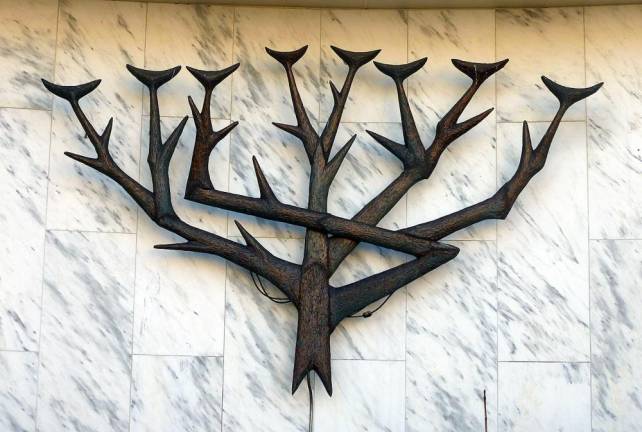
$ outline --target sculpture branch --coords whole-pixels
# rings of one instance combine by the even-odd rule
[[[377,224],[407,192],[415,184],[431,175],[441,156],[448,146],[459,137],[482,121],[493,109],[488,110],[465,121],[458,123],[459,118],[477,91],[485,81],[504,66],[508,60],[504,60],[496,63],[475,63],[453,60],[453,64],[461,71],[471,78],[471,84],[463,95],[438,123],[433,141],[427,149],[423,145],[412,114],[403,84],[405,80],[420,69],[426,62],[425,58],[401,66],[375,63],[378,69],[393,80],[397,90],[405,144],[398,144],[373,132],[367,131],[374,139],[388,149],[403,162],[404,169],[400,175],[378,195],[369,202],[351,219],[364,223]],[[358,243],[351,239],[335,237],[330,240],[330,267],[333,272]]]
[[[157,248],[196,251],[220,256],[248,269],[266,278],[282,290],[284,294],[294,302],[299,303],[295,295],[299,269],[296,265],[257,250],[250,246],[245,246],[187,224],[177,216],[172,207],[168,179],[168,166],[178,139],[186,120],[185,118],[164,144],[161,146],[160,129],[160,120],[157,95],[158,88],[170,79],[178,72],[177,68],[164,71],[150,71],[129,67],[131,73],[148,87],[150,94],[150,142],[148,158],[154,188],[150,191],[124,172],[113,159],[109,151],[109,141],[113,123],[111,119],[102,135],[98,134],[80,106],[79,100],[94,90],[99,85],[100,80],[75,86],[59,86],[43,80],[45,87],[54,94],[68,101],[88,138],[97,153],[95,158],[64,152],[67,156],[104,174],[121,186],[136,202],[151,219],[160,226],[183,237],[187,243],[156,246]]]

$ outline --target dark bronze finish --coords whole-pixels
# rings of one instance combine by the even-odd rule
[[[96,153],[94,158],[68,153],[66,155],[105,174],[121,186],[156,224],[184,238],[184,243],[154,246],[160,249],[194,251],[221,256],[271,281],[298,309],[298,326],[292,388],[293,393],[312,369],[318,374],[328,393],[332,394],[330,362],[330,334],[342,320],[455,257],[460,249],[437,241],[452,233],[486,219],[504,219],[527,182],[543,167],[554,136],[565,112],[572,104],[589,96],[598,90],[602,84],[583,89],[567,88],[542,76],[545,85],[559,100],[560,106],[546,133],[536,148],[532,147],[528,127],[524,121],[521,161],[514,176],[491,197],[486,200],[439,219],[396,231],[375,226],[406,193],[415,184],[431,175],[446,147],[489,115],[492,109],[459,123],[459,117],[482,84],[505,65],[508,60],[487,64],[453,60],[453,65],[473,81],[458,101],[437,124],[436,135],[431,144],[425,147],[418,133],[403,84],[404,80],[420,69],[427,62],[425,58],[403,65],[374,64],[380,71],[391,78],[396,86],[405,143],[397,143],[374,132],[368,131],[372,138],[401,160],[405,170],[350,220],[327,213],[328,190],[356,136],[352,136],[333,158],[329,158],[352,83],[359,69],[376,57],[379,51],[353,52],[331,47],[349,68],[340,90],[330,81],[334,104],[325,127],[318,134],[309,119],[297,87],[293,70],[295,63],[305,54],[307,47],[289,53],[266,49],[267,53],[282,65],[286,73],[297,125],[273,123],[277,127],[298,138],[302,143],[310,163],[309,199],[307,209],[284,204],[274,194],[256,158],[253,162],[260,193],[259,197],[248,197],[214,189],[207,165],[212,150],[237,124],[237,121],[215,132],[210,117],[210,103],[214,88],[239,67],[238,63],[220,71],[204,71],[188,67],[189,72],[204,86],[205,94],[201,110],[188,98],[196,128],[196,137],[185,197],[194,202],[306,227],[304,258],[301,266],[275,257],[238,223],[245,245],[234,242],[186,223],[174,211],[170,197],[168,170],[170,161],[188,117],[184,118],[164,142],[161,137],[157,90],[178,73],[181,67],[160,71],[144,70],[128,65],[128,71],[148,88],[150,96],[150,122],[148,162],[154,187],[150,191],[120,169],[112,158],[108,146],[113,123],[110,119],[102,135],[96,131],[81,109],[79,100],[99,86],[100,80],[75,86],[60,86],[42,80],[48,90],[69,102]],[[328,280],[340,264],[359,242],[367,242],[415,255],[415,259],[388,270],[342,287],[332,287]]]

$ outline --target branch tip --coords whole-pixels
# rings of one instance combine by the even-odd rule
[[[415,73],[423,67],[427,61],[426,57],[417,60],[409,63],[396,65],[390,64],[386,64],[378,62],[373,62],[379,71],[393,79],[396,82],[402,82]]]
[[[186,66],[186,68],[201,84],[206,90],[210,90],[214,89],[217,85],[238,69],[241,63],[237,63],[221,70],[201,70],[190,66]]]
[[[139,81],[150,89],[157,89],[161,86],[169,81],[179,73],[181,66],[177,66],[166,70],[151,70],[139,68],[129,64],[125,66],[131,74]]]
[[[603,83],[601,82],[590,87],[584,88],[576,88],[563,86],[544,76],[540,78],[547,88],[553,93],[560,103],[561,106],[568,108],[575,103],[588,97],[595,93],[602,87]]]
[[[267,199],[269,201],[278,201],[264,173],[261,168],[256,156],[252,156],[252,160],[259,188],[261,198]]]
[[[296,50],[290,51],[279,51],[266,47],[265,49],[268,54],[280,63],[287,69],[293,66],[297,61],[301,59],[306,52],[308,47],[308,44]]]
[[[379,54],[381,50],[379,49],[371,51],[359,52],[351,51],[339,48],[335,46],[331,46],[331,48],[341,59],[349,68],[353,69],[357,69],[371,61]]]
[[[76,102],[83,97],[95,90],[101,82],[100,79],[77,85],[68,86],[58,85],[41,78],[43,84],[46,89],[55,95],[72,103]]]
[[[503,68],[510,60],[506,59],[493,63],[486,63],[472,62],[456,59],[452,59],[451,61],[456,68],[465,74],[475,82],[479,84],[483,83],[488,78]]]

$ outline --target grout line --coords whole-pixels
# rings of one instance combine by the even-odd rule
[[[215,355],[205,354],[201,355],[197,354],[159,354],[137,353],[132,353],[132,356],[140,357],[163,358],[170,358],[174,357],[183,358],[223,358],[223,355]]]
[[[130,380],[128,412],[128,430],[131,431],[132,425],[132,403],[134,372],[134,352],[136,329],[135,313],[136,309],[136,292],[138,265],[138,240],[140,217],[140,208],[136,207],[136,223],[134,257],[134,270],[132,311],[130,357]],[[141,161],[143,125],[145,96],[145,90],[143,86],[140,86],[140,97],[141,105],[139,129],[138,140],[139,149],[138,166],[138,179],[140,182],[141,174]],[[147,66],[147,40],[149,12],[149,4],[145,4],[145,19],[143,49],[143,67]]]
[[[497,363],[506,364],[514,363],[533,364],[590,364],[590,361],[577,361],[555,360],[502,360]]]
[[[10,106],[0,106],[0,110],[15,110],[32,111],[36,111],[47,112],[52,113],[53,109],[51,108],[42,108],[30,107]]]
[[[495,378],[495,429],[499,424],[499,395],[500,391],[499,380],[499,336],[500,332],[499,319],[500,297],[499,272],[499,223],[495,219],[495,238],[494,242],[495,248],[495,297],[496,319],[496,342],[495,353],[496,357]],[[498,137],[499,133],[498,110],[494,109],[495,121],[495,190],[498,190],[499,162],[499,141]],[[497,50],[497,13],[495,8],[492,15],[493,16],[494,34],[494,56],[496,62],[498,57]],[[493,76],[494,94],[494,105],[497,109],[498,104],[497,95],[498,82],[497,76]]]
[[[41,369],[41,351],[44,305],[45,279],[46,255],[48,208],[48,202],[51,174],[51,164],[53,137],[54,111],[53,109],[55,102],[52,96],[50,116],[50,127],[48,157],[47,174],[47,186],[45,194],[45,202],[44,227],[42,249],[41,287],[40,306],[40,317],[38,337],[38,361],[36,373],[37,375],[34,416],[34,427],[37,432],[38,428],[39,404]],[[59,36],[60,18],[61,7],[58,1],[56,17],[56,24],[54,48],[54,53],[51,80],[56,83],[56,71]]]
[[[220,417],[220,430],[223,432],[224,422],[225,366],[225,352],[227,324],[227,302],[228,276],[229,264],[228,260],[224,260],[225,266],[224,278],[223,329],[221,379],[221,394]],[[236,61],[235,55],[236,47],[236,32],[237,8],[234,6],[232,17],[232,62]],[[228,144],[227,185],[227,190],[229,191],[231,182],[232,144],[232,139],[233,135],[229,135]],[[230,91],[229,120],[231,123],[234,95],[234,73],[230,77]],[[225,211],[226,237],[229,235],[229,222],[230,216],[229,211]]]
[[[553,120],[551,119],[549,120],[525,120],[530,124],[528,125],[542,123],[548,124]],[[498,121],[497,124],[520,124],[520,126],[523,122],[524,121]],[[570,119],[568,120],[562,120],[561,123],[582,123],[587,121],[583,119],[581,120],[574,120]]]
[[[404,422],[404,429],[407,429],[407,414],[408,398],[407,394],[408,370],[408,361],[407,363],[408,354],[408,284],[404,288],[405,307],[404,314],[404,384],[403,408]],[[404,10],[406,22],[406,63],[409,63],[410,53],[410,39],[409,35],[410,25],[410,13]],[[410,190],[408,190],[403,196],[405,207],[405,227],[408,227],[408,197]],[[410,107],[412,107],[412,96],[410,90],[410,82],[407,82],[405,88]]]
[[[45,232],[50,232],[54,233],[59,232],[79,233],[96,234],[113,234],[132,235],[136,235],[135,231],[131,232],[119,231],[103,231],[97,230],[75,229],[65,229],[51,228],[47,228]]]
[[[0,353],[26,353],[37,354],[40,352],[38,351],[31,350],[11,349],[0,349]]]
[[[589,167],[589,159],[588,155],[589,151],[588,130],[588,100],[584,100],[584,114],[585,122],[584,126],[585,138],[586,181],[586,222],[587,244],[587,259],[586,263],[588,296],[588,325],[589,347],[589,403],[590,411],[589,418],[591,429],[593,431],[593,400],[592,369],[592,343],[591,320],[591,256],[590,223]],[[584,77],[584,86],[586,86],[587,80],[586,38],[586,8],[582,7],[583,41]]]

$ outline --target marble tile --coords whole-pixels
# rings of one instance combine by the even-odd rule
[[[251,156],[256,156],[264,173],[276,195],[282,202],[307,208],[309,176],[309,163],[302,144],[298,139],[278,131],[271,123],[258,120],[242,121],[231,134],[230,153],[230,171],[229,188],[230,192],[253,197],[259,197],[258,186]],[[228,236],[241,236],[233,221],[238,220],[253,235],[257,237],[303,238],[305,234],[304,228],[237,213],[230,212],[228,216]]]
[[[134,352],[145,354],[180,355],[223,355],[226,264],[223,260],[213,256],[196,253],[153,249],[155,245],[185,241],[178,236],[158,227],[139,209],[137,240],[137,263],[134,338]],[[170,165],[170,185],[176,212],[186,221],[214,233],[225,236],[227,231],[227,213],[223,211],[187,201],[182,198],[189,170],[195,133],[193,124],[188,122]],[[210,158],[210,171],[215,188],[227,191],[229,147],[229,138],[218,144]],[[179,122],[179,118],[161,118],[161,131],[165,138]],[[144,117],[143,135],[141,147],[144,160],[148,150],[148,118]],[[148,188],[152,187],[149,171],[146,164],[141,169],[141,182]],[[229,123],[225,120],[216,120],[213,126],[218,129]]]
[[[399,360],[405,360],[405,348],[406,290],[402,288],[398,291],[387,301],[383,307],[367,319],[358,317],[343,320],[332,334],[331,343],[332,358],[337,359]],[[340,287],[401,264],[408,259],[406,255],[385,249],[365,244],[361,244],[352,252],[337,270],[330,281],[333,286]],[[373,310],[384,301],[380,300],[369,306],[365,310]]]
[[[545,167],[528,185],[519,197],[507,219],[498,224],[499,278],[499,360],[544,361],[587,361],[589,356],[588,264],[587,225],[585,123],[573,122],[561,125],[551,147]],[[498,137],[499,180],[502,184],[513,174],[518,164],[521,147],[521,124],[499,124]],[[547,123],[537,123],[530,126],[533,144],[538,143],[546,127]]]
[[[51,79],[53,75],[55,50],[56,28],[56,22],[58,10],[58,2],[54,0],[4,0],[0,6],[0,56],[3,60],[3,66],[0,72],[0,106],[5,107],[51,109],[51,94],[44,89],[40,80],[42,78]]]
[[[391,64],[407,64],[407,12],[400,10],[367,10],[329,9],[321,11],[321,121],[326,121],[332,111],[333,99],[329,86],[330,79],[341,90],[347,70],[345,63],[331,49],[332,45],[352,51],[367,51],[382,49],[375,61]],[[397,101],[397,94],[393,80],[378,71],[372,62],[360,69],[352,86],[349,98],[342,119],[346,122],[398,122],[400,117]]]
[[[5,431],[26,432],[35,432],[35,419],[38,375],[38,354],[29,352],[0,352],[0,376],[4,378],[0,382],[0,428]]]
[[[333,382],[333,396],[329,397],[318,380],[315,386],[315,399],[314,431],[343,431],[400,432],[404,431],[404,362],[367,361],[359,360],[334,360],[332,364]]]
[[[273,303],[261,295],[255,288],[247,271],[229,263],[227,277],[226,322],[224,380],[223,432],[249,432],[260,431],[269,432],[308,431],[308,395],[304,383],[293,396],[291,392],[293,360],[297,321],[295,308],[291,305],[281,305]],[[302,241],[295,239],[260,239],[262,244],[277,255],[295,262],[300,262],[302,254]],[[268,290],[278,296],[278,291],[267,284]]]
[[[368,129],[395,140],[402,140],[402,134],[401,125],[397,123],[348,123],[340,125],[332,152],[336,153],[355,133],[357,137],[337,174],[329,192],[328,209],[330,213],[347,218],[351,218],[391,183],[396,179],[403,169],[401,162],[393,155],[375,141],[366,133]],[[387,229],[398,230],[405,227],[406,219],[406,198],[405,195],[381,221],[378,225]]]
[[[498,59],[510,58],[509,64],[497,74],[497,109],[499,121],[545,121],[553,118],[559,104],[557,100],[541,82],[540,76],[544,75],[561,84],[572,87],[585,87],[584,36],[583,8],[542,8],[540,9],[497,9],[496,14],[496,51]],[[585,103],[581,101],[573,106],[565,116],[565,120],[585,120]]]
[[[50,171],[47,201],[47,228],[52,229],[135,233],[137,217],[137,205],[117,184],[104,175],[65,156],[65,151],[93,157],[95,152],[74,115],[66,111],[53,111],[51,139]],[[140,119],[121,118],[115,117],[110,144],[110,152],[123,170],[137,179],[140,144]],[[97,130],[102,131],[109,120],[107,113],[94,115],[90,117]]]
[[[219,357],[177,357],[133,356],[131,420],[130,431],[135,432],[181,432],[203,432],[220,430],[222,395],[223,359]]]
[[[166,69],[177,65],[188,66],[208,70],[218,70],[230,66],[232,62],[234,9],[230,7],[224,7],[200,4],[164,4],[150,3],[148,7],[145,55],[145,67],[152,69]],[[203,94],[202,85],[184,68],[163,90],[159,95],[159,103],[163,115],[172,116],[192,115],[186,97],[191,95],[200,107],[202,103]],[[231,82],[232,78],[228,78],[217,87],[212,100],[212,117],[221,118],[230,118]],[[149,112],[147,100],[143,106],[145,113]]]
[[[412,109],[425,146],[429,146],[434,136],[437,122],[456,102],[470,85],[470,79],[456,69],[449,59],[457,58],[469,61],[495,62],[494,12],[489,10],[409,10],[409,61],[428,56],[428,64],[409,79],[408,90]],[[495,142],[496,130],[494,112],[482,123],[452,144],[444,153],[431,178],[413,186],[408,195],[408,226],[414,225],[434,219],[485,199],[495,192],[496,149]],[[483,85],[462,115],[462,121],[495,106],[495,92],[494,77]],[[495,239],[495,221],[486,221],[449,236],[453,239]]]
[[[642,354],[642,302],[640,295],[640,286],[642,286],[642,241],[591,241],[591,279],[592,399],[593,415],[592,419],[593,431],[599,432],[616,431],[635,431],[642,423],[642,374],[639,365]]]
[[[285,72],[282,66],[265,52],[265,46],[284,51],[297,49],[308,44],[307,54],[294,67],[298,88],[311,120],[315,125],[319,111],[319,99],[318,92],[320,56],[320,10],[286,9],[236,8],[234,61],[242,64],[234,75],[232,97],[232,118],[242,120],[232,136],[230,191],[253,196],[258,190],[251,159],[252,155],[256,155],[278,197],[288,203],[304,206],[307,202],[309,164],[302,145],[299,140],[273,126],[272,122],[296,124]],[[261,237],[301,237],[305,234],[300,228],[262,220],[242,215],[230,214],[231,219],[239,220],[255,235]],[[234,223],[229,223],[229,235],[239,235]]]
[[[642,60],[633,53],[642,51],[642,36],[639,31],[639,24],[642,17],[642,5],[586,8],[586,39],[587,83],[605,81],[604,87],[587,101],[588,130],[589,200],[590,238],[621,238],[638,239],[642,238],[642,161],[642,92],[642,83],[640,79]]]
[[[85,430],[112,432],[128,430],[131,360],[135,249],[135,236],[126,234],[79,233],[70,232],[48,232],[46,239],[42,331],[40,350],[40,374],[38,400],[38,431]]]
[[[587,432],[591,430],[590,419],[591,415],[590,386],[590,365],[585,363],[499,363],[499,431],[521,431],[525,432],[546,431],[573,432]]]
[[[282,66],[265,52],[265,47],[283,51],[294,50],[308,44],[307,53],[294,67],[298,88],[311,120],[317,120],[319,109],[320,32],[320,11],[308,9],[268,8],[237,8],[235,24],[234,61],[242,63],[239,70],[234,74],[232,96],[232,120],[248,120],[269,124],[274,121],[282,123],[295,124],[295,118],[291,103],[286,74]],[[279,137],[286,133],[279,131]]]
[[[406,385],[406,431],[479,431],[484,429],[483,390],[487,393],[488,431],[496,431],[497,351],[497,329],[496,254],[494,242],[464,241],[452,243],[462,250],[456,259],[426,275],[408,286]]]
[[[102,131],[111,115],[115,118],[110,147],[113,156],[130,175],[135,175],[138,169],[141,103],[141,87],[125,68],[126,63],[142,66],[145,22],[145,6],[141,3],[62,0],[60,6],[60,15],[56,70],[56,82],[63,84],[75,84],[101,77],[103,81],[95,92],[83,99],[83,106],[98,131]],[[69,151],[91,155],[93,151],[66,102],[58,99],[54,103],[51,168],[48,201],[47,228],[54,229],[116,232],[134,232],[136,228],[135,204],[114,184],[101,174],[68,159],[62,152]]]
[[[42,274],[45,225],[48,161],[49,157],[50,113],[41,111],[12,109],[0,109],[0,194],[3,198],[3,204],[0,209],[2,256],[0,263],[0,349],[37,351],[38,347],[42,290]]]

